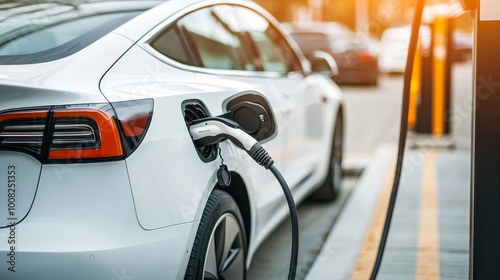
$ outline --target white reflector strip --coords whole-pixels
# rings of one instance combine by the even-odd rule
[[[93,127],[89,125],[85,124],[56,124],[55,126],[53,139],[52,143],[61,145],[74,144],[83,144],[92,145],[96,144],[96,136]]]
[[[15,124],[6,125],[0,132],[0,143],[5,144],[20,144],[41,145],[43,140],[43,134],[45,125],[41,124],[41,125],[26,124],[19,123]]]

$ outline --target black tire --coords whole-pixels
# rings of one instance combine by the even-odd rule
[[[337,117],[335,125],[330,160],[328,175],[323,183],[310,197],[315,200],[327,202],[332,201],[336,198],[340,190],[342,179],[342,167],[343,145],[343,123],[342,116],[340,113]]]
[[[246,279],[246,258],[247,254],[246,239],[243,220],[237,204],[231,196],[225,192],[218,190],[214,190],[208,200],[199,225],[192,250],[185,277],[186,280],[212,279],[225,280],[233,280]]]

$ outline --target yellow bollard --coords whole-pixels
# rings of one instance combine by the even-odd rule
[[[433,49],[433,83],[432,118],[433,136],[440,137],[444,134],[445,116],[445,101],[446,81],[449,77],[446,76],[447,50],[447,30],[448,18],[445,16],[436,16],[434,23],[433,42],[434,42]]]
[[[420,92],[421,76],[421,58],[422,60],[421,53],[421,45],[419,41],[416,52],[412,75],[410,90],[409,104],[408,125],[410,128],[414,128],[416,124],[417,120],[417,112],[418,100]]]

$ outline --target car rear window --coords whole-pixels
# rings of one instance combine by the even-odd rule
[[[37,3],[21,5],[0,5],[0,64],[6,65],[17,64],[28,64],[46,62],[62,58],[77,52],[81,50],[121,25],[144,11],[127,8],[126,12],[120,9],[119,3],[115,8],[98,10],[82,9],[73,4],[58,4],[64,1],[48,4]]]
[[[294,32],[290,34],[298,44],[302,51],[307,55],[311,52],[317,50],[327,50],[331,49],[331,45],[329,36],[323,33],[307,32]]]

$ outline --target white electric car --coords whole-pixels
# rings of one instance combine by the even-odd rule
[[[243,279],[256,249],[275,227],[287,217],[288,210],[281,188],[271,173],[257,164],[242,150],[229,141],[203,147],[194,143],[188,128],[191,123],[209,116],[231,119],[262,143],[287,181],[298,203],[311,194],[318,199],[332,200],[338,191],[341,175],[343,116],[341,91],[327,76],[335,71],[335,63],[328,54],[318,52],[308,61],[270,15],[251,1],[174,0],[170,1],[27,1],[0,2],[0,279],[74,280],[125,279]],[[217,181],[217,173],[222,160],[232,174],[231,186],[221,187]]]

